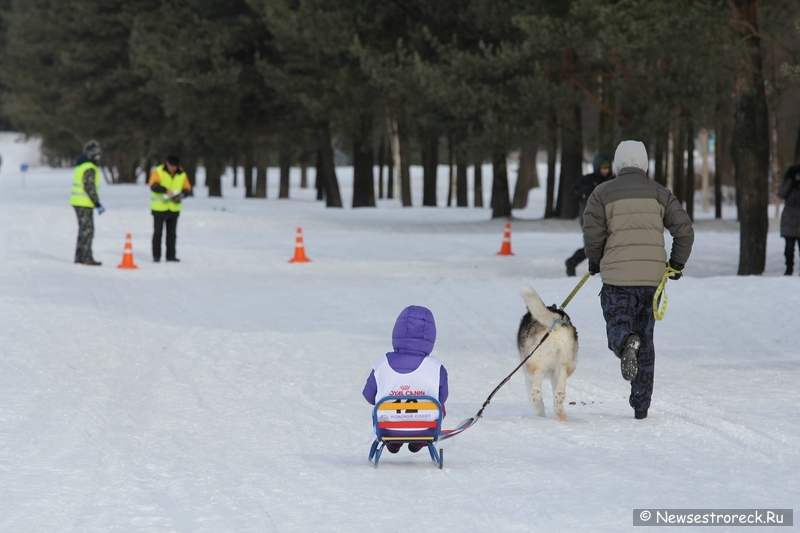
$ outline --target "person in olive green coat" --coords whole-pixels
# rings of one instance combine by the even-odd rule
[[[691,252],[694,236],[691,220],[676,196],[647,176],[648,160],[645,145],[636,141],[623,141],[617,148],[612,166],[617,178],[598,185],[590,196],[585,210],[583,231],[586,256],[589,260],[589,273],[600,273],[602,278],[601,305],[606,323],[608,346],[619,359],[623,378],[631,382],[629,402],[637,419],[647,418],[653,389],[655,350],[653,340],[654,325],[653,300],[655,292],[669,266],[677,271],[671,279],[679,279]],[[672,234],[673,241],[668,260],[664,237],[665,228]]]

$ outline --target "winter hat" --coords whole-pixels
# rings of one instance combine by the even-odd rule
[[[414,352],[429,355],[433,349],[436,338],[436,326],[432,312],[425,307],[413,305],[404,309],[397,318],[392,334],[392,344],[395,351]]]
[[[168,155],[166,161],[171,165],[175,166],[179,166],[180,162],[180,160],[179,156],[173,154],[169,154],[171,155]]]
[[[620,143],[616,150],[613,165],[614,174],[618,174],[621,169],[632,167],[642,170],[646,172],[648,167],[648,157],[645,145],[638,141],[628,140]]]
[[[601,168],[612,168],[612,163],[611,158],[604,154],[600,153],[595,156],[593,160],[593,169],[595,173],[599,172]]]
[[[101,150],[99,142],[93,139],[88,141],[87,141],[83,147],[83,151],[90,159],[94,160],[99,159],[101,154]]]

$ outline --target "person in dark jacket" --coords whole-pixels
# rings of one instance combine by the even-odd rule
[[[435,398],[439,401],[443,409],[449,393],[447,371],[438,359],[430,355],[433,349],[436,338],[436,327],[433,315],[427,308],[413,305],[404,309],[397,318],[392,333],[392,345],[394,349],[376,362],[365,384],[362,394],[370,404],[375,405],[376,401],[388,396],[401,396],[404,390],[416,391]],[[403,444],[387,444],[386,448],[392,453],[397,453]],[[410,443],[409,450],[415,453],[426,445]]]
[[[619,358],[623,379],[631,381],[629,403],[634,410],[636,419],[647,418],[653,389],[655,350],[653,337],[655,322],[653,307],[654,294],[669,266],[677,272],[671,274],[671,279],[679,279],[690,255],[694,239],[692,222],[682,205],[671,192],[647,176],[648,158],[644,143],[624,140],[617,148],[613,164],[616,178],[598,186],[589,197],[584,215],[583,229],[585,249],[591,274],[601,273],[603,284],[600,295],[602,309],[607,328],[608,347]],[[672,234],[673,240],[668,264],[664,236],[665,228]]]
[[[79,226],[74,262],[80,264],[100,267],[101,263],[93,258],[92,245],[94,231],[93,212],[95,207],[100,215],[106,210],[100,203],[98,192],[101,181],[100,171],[97,165],[101,157],[101,151],[100,144],[95,140],[90,140],[85,143],[82,154],[76,158],[70,201],[75,210]]]
[[[786,266],[785,275],[789,276],[793,274],[795,244],[797,243],[800,248],[800,164],[795,164],[788,168],[783,177],[783,183],[777,195],[786,201],[781,217],[780,232],[781,236],[785,239],[785,256]]]
[[[614,178],[612,168],[611,158],[604,154],[597,154],[593,160],[593,172],[583,176],[575,182],[572,189],[573,195],[579,200],[579,221],[582,229],[584,221],[584,211],[586,207],[587,201],[593,190],[600,184]],[[567,276],[575,276],[577,266],[586,259],[585,251],[582,246],[569,258],[565,262]]]

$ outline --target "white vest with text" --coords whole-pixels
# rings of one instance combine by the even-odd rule
[[[392,369],[386,357],[373,367],[377,388],[376,400],[389,396],[401,398],[405,396],[428,395],[438,400],[441,362],[433,356],[426,356],[418,368],[412,372],[405,374],[399,373]]]

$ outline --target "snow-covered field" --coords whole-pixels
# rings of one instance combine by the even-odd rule
[[[439,335],[434,353],[449,369],[451,390],[446,428],[475,413],[492,389],[518,364],[514,337],[525,306],[516,291],[521,283],[532,284],[548,303],[561,303],[580,278],[565,278],[563,262],[582,242],[576,221],[542,221],[543,189],[532,190],[530,208],[515,213],[512,230],[513,257],[498,256],[505,221],[490,221],[489,209],[401,208],[397,201],[381,200],[377,209],[326,209],[294,176],[290,200],[277,200],[277,175],[270,170],[269,200],[248,200],[226,180],[223,199],[209,199],[203,186],[186,204],[178,228],[178,264],[150,263],[149,189],[142,185],[103,186],[99,194],[108,212],[97,217],[94,250],[100,269],[72,263],[77,224],[68,200],[72,171],[35,167],[24,177],[4,165],[0,180],[0,361],[0,532],[439,532],[618,531],[631,529],[633,508],[797,508],[800,501],[800,333],[800,277],[783,277],[783,242],[776,232],[769,235],[767,273],[758,277],[736,277],[739,238],[735,220],[715,221],[700,213],[695,248],[683,280],[668,283],[669,309],[656,328],[657,368],[653,403],[648,420],[634,421],[617,360],[608,350],[598,296],[601,280],[592,277],[567,308],[580,333],[579,365],[567,384],[568,422],[555,421],[546,390],[547,418],[537,418],[526,396],[523,377],[518,374],[496,395],[479,424],[443,444],[445,469],[439,471],[424,453],[385,454],[376,470],[367,461],[372,411],[360,394],[371,365],[388,349],[395,316],[408,304],[427,305],[436,317]],[[118,270],[126,233],[131,233],[138,271]],[[296,227],[302,227],[310,264],[291,264]],[[351,197],[349,169],[338,169],[346,205]],[[414,202],[421,200],[419,170],[414,169]]]

